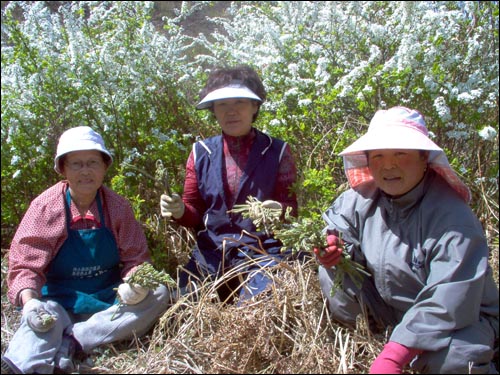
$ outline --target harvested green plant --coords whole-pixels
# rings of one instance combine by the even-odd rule
[[[127,278],[127,283],[133,286],[138,285],[150,289],[155,289],[161,284],[162,284],[168,287],[176,287],[176,282],[170,275],[164,271],[159,271],[155,269],[153,265],[147,262],[144,262],[136,268],[132,274]],[[120,299],[120,297],[118,294],[119,303],[118,308],[112,316],[111,319],[112,321],[114,317],[119,308],[124,305]]]
[[[45,328],[46,327],[51,327],[57,320],[57,316],[51,314],[46,312],[43,312],[40,316],[41,326]]]
[[[325,224],[323,220],[308,218],[296,218],[290,215],[290,210],[287,210],[283,218],[281,216],[282,210],[263,207],[261,202],[256,197],[248,196],[245,204],[236,205],[228,212],[239,213],[245,218],[250,218],[258,230],[267,232],[266,234],[272,235],[283,243],[282,250],[291,249],[293,253],[304,251],[311,252],[313,248],[325,249],[325,236],[324,231]],[[365,276],[370,276],[363,266],[356,262],[352,261],[351,256],[348,252],[343,249],[343,255],[340,262],[336,267],[335,277],[331,293],[333,295],[337,289],[341,288],[346,273],[356,285],[360,288]]]
[[[139,285],[151,289],[155,289],[161,284],[172,287],[177,285],[176,283],[170,275],[164,271],[159,271],[155,269],[153,265],[147,262],[144,262],[136,268],[136,269],[128,278],[127,282],[132,285]]]
[[[44,309],[41,309],[37,311],[37,313],[29,316],[27,320],[28,324],[34,331],[39,332],[46,332],[50,330],[54,325],[57,320],[57,316],[51,314]]]
[[[281,226],[281,219],[282,209],[270,208],[264,206],[256,197],[248,196],[245,204],[234,205],[232,210],[229,210],[230,213],[239,213],[245,218],[250,218],[259,231],[263,231],[268,235],[270,235]],[[288,216],[289,211],[285,214]]]

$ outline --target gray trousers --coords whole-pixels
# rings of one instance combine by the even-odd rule
[[[156,322],[161,315],[166,311],[170,304],[170,294],[165,286],[161,285],[155,290],[150,292],[144,300],[135,305],[114,305],[103,311],[93,314],[87,319],[80,321],[81,317],[70,315],[61,305],[53,301],[46,301],[45,306],[46,310],[57,317],[57,321],[54,327],[47,332],[43,333],[34,332],[28,325],[23,317],[19,328],[13,336],[3,357],[19,373],[53,373],[55,367],[65,367],[72,362],[68,355],[68,336],[72,335],[80,344],[84,352],[88,353],[100,345],[131,338],[144,335]]]
[[[492,362],[495,331],[488,319],[481,318],[476,324],[452,332],[449,346],[437,351],[425,351],[409,364],[412,369],[421,373],[438,374],[442,373],[451,374],[499,374]],[[359,299],[356,294],[358,290],[347,276],[344,280],[343,290],[337,290],[332,298],[331,291],[335,274],[333,269],[326,269],[320,265],[318,275],[322,293],[327,301],[330,314],[332,319],[349,327],[356,327],[356,316],[362,313],[362,309],[359,303]]]

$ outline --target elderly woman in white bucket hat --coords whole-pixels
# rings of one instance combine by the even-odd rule
[[[221,128],[221,134],[205,139],[194,144],[186,166],[186,176],[182,198],[178,194],[162,195],[160,203],[162,215],[174,219],[181,225],[193,228],[197,231],[197,243],[190,260],[181,273],[179,283],[182,292],[193,283],[202,283],[205,279],[223,281],[217,291],[221,301],[232,302],[234,296],[239,295],[241,302],[266,290],[271,281],[260,269],[274,266],[289,254],[280,252],[281,244],[277,239],[257,230],[250,219],[244,219],[242,215],[228,212],[237,204],[244,204],[248,196],[252,196],[268,207],[284,210],[290,207],[294,216],[297,212],[297,201],[295,193],[290,189],[296,180],[297,174],[295,162],[288,144],[257,129],[253,125],[258,116],[261,105],[266,98],[266,92],[260,78],[252,67],[246,66],[214,69],[210,74],[207,82],[200,94],[201,100],[195,108],[211,110]],[[237,267],[241,270],[234,278],[223,277]],[[241,264],[253,260],[253,266],[247,267]]]
[[[482,226],[468,205],[470,198],[469,190],[452,170],[442,149],[429,139],[423,116],[417,111],[402,106],[376,112],[366,133],[342,152],[346,174],[351,188],[339,196],[323,216],[326,222],[327,248],[314,250],[319,264],[319,281],[333,319],[347,326],[355,327],[357,315],[367,312],[370,329],[379,331],[389,326],[394,327],[388,341],[371,366],[370,373],[401,373],[406,365],[420,373],[498,373],[492,361],[495,341],[498,337],[498,323],[499,307],[498,290],[488,263],[489,250]],[[357,283],[345,275],[342,289],[332,291],[337,265],[341,259],[343,246],[353,260],[362,264],[371,276]]]
[[[169,292],[163,285],[153,290],[124,282],[139,265],[150,260],[145,234],[136,219],[128,201],[102,184],[112,158],[100,135],[87,126],[79,126],[66,131],[59,138],[54,169],[66,178],[46,190],[32,201],[16,232],[9,252],[8,299],[22,311],[21,323],[2,358],[2,373],[51,373],[55,371],[74,372],[76,367],[72,356],[78,351],[88,353],[97,346],[119,340],[129,339],[147,332],[170,303]]]

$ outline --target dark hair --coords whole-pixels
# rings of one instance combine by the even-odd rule
[[[240,81],[245,86],[255,93],[262,101],[260,102],[256,101],[258,104],[258,111],[253,115],[252,123],[256,120],[259,112],[260,106],[266,99],[266,90],[257,72],[251,67],[247,65],[240,65],[232,68],[220,67],[216,68],[210,72],[208,79],[204,87],[200,92],[200,100],[202,99],[211,92],[215,90],[226,86],[235,81]]]

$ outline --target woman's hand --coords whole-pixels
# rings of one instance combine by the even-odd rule
[[[422,352],[421,350],[407,347],[396,342],[390,341],[385,345],[383,350],[373,362],[370,368],[370,374],[402,374],[404,368],[414,357]]]
[[[313,251],[316,256],[317,261],[322,265],[327,268],[335,266],[340,262],[343,250],[343,241],[338,237],[334,234],[327,234],[327,246],[323,249],[318,248],[314,248]]]
[[[118,288],[118,294],[120,298],[121,303],[129,305],[134,305],[139,303],[144,300],[147,296],[149,292],[149,288],[143,287],[137,284],[131,285],[125,281],[124,283],[120,284]]]
[[[170,196],[162,193],[160,200],[161,215],[164,217],[178,219],[182,217],[184,213],[185,209],[185,205],[181,197],[175,193]]]
[[[34,331],[43,333],[48,331],[53,328],[56,322],[57,317],[49,313],[45,308],[45,303],[36,298],[31,298],[25,303],[23,307],[22,314],[30,328]]]

